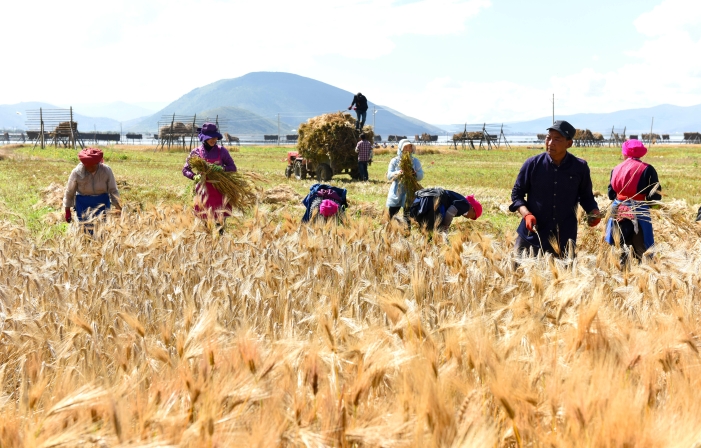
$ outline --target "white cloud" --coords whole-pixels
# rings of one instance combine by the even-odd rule
[[[451,35],[464,30],[466,20],[490,5],[490,0],[421,0],[399,5],[390,0],[346,0],[342,2],[323,0],[288,1],[270,0],[241,1],[203,0],[123,0],[118,2],[26,0],[7,4],[2,14],[6,17],[23,17],[29,9],[34,12],[30,29],[25,21],[6,21],[0,29],[0,41],[17,41],[21,35],[23,59],[29,63],[33,57],[42,61],[28,70],[6,70],[0,92],[3,103],[35,99],[59,102],[115,101],[149,101],[169,99],[190,89],[221,79],[261,70],[298,72],[314,64],[317,57],[335,55],[361,61],[379,58],[393,51],[396,37],[407,35]],[[372,45],[361,45],[362,37],[372,36]]]
[[[478,83],[446,78],[439,78],[426,85],[415,103],[418,117],[435,123],[467,122],[502,122],[531,119],[551,115],[551,95],[555,92],[556,114],[568,114],[584,112],[609,112],[629,108],[648,107],[660,104],[693,105],[701,103],[701,40],[694,40],[689,30],[701,23],[701,0],[666,0],[649,12],[643,14],[634,21],[636,29],[647,37],[642,46],[628,53],[637,60],[612,71],[602,71],[586,68],[567,76],[551,78],[549,87],[538,89],[516,82],[500,81]],[[401,98],[397,98],[397,108],[410,114],[410,103],[401,104]]]

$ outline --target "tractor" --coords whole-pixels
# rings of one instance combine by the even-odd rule
[[[332,157],[320,161],[313,161],[303,158],[298,151],[289,151],[287,154],[287,166],[285,170],[285,177],[290,178],[293,174],[297,180],[302,180],[308,177],[314,177],[320,182],[330,181],[332,176],[340,174],[349,174],[352,179],[358,179],[359,175],[357,162],[347,158],[344,164]]]

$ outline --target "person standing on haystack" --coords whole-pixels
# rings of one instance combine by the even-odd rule
[[[622,147],[622,155],[626,159],[612,170],[608,192],[609,199],[613,200],[611,207],[611,216],[607,223],[605,240],[612,245],[618,244],[631,247],[633,256],[640,261],[646,251],[654,244],[654,236],[649,209],[648,201],[661,201],[661,188],[657,173],[653,166],[639,160],[647,153],[647,149],[641,141],[632,139],[625,142]],[[628,257],[628,253],[625,249],[621,255],[621,268],[625,267]]]
[[[531,249],[537,254],[540,249],[562,258],[568,255],[570,244],[573,250],[577,235],[577,206],[581,205],[587,214],[588,226],[593,227],[600,223],[601,218],[597,203],[594,198],[589,167],[585,161],[567,152],[572,145],[576,129],[566,121],[556,121],[549,129],[545,141],[546,151],[526,160],[520,170],[512,190],[510,211],[519,213],[522,217],[515,244],[515,251],[520,254]]]
[[[119,194],[115,178],[111,168],[103,163],[103,152],[96,148],[85,148],[77,154],[80,162],[72,171],[69,177],[65,191],[63,203],[65,210],[65,219],[68,223],[72,222],[72,210],[74,206],[79,222],[84,222],[95,216],[103,214],[113,206],[116,213],[121,213],[121,208]],[[85,228],[92,234],[92,228],[88,223]]]
[[[400,208],[404,208],[403,212],[406,223],[409,224],[409,208],[406,203],[407,193],[401,178],[405,174],[400,167],[403,153],[407,153],[411,155],[412,173],[406,173],[406,175],[414,177],[417,182],[422,180],[424,176],[422,166],[419,160],[413,156],[415,149],[413,144],[407,139],[403,139],[398,142],[397,156],[392,159],[389,163],[387,174],[387,179],[392,181],[387,197],[386,204],[388,208],[390,220],[399,212]]]
[[[355,150],[358,155],[358,161],[359,181],[369,181],[368,166],[372,161],[372,157],[373,153],[372,144],[368,141],[365,133],[360,133],[360,141],[358,142]]]
[[[366,120],[368,105],[367,98],[361,93],[359,92],[354,96],[352,104],[347,108],[350,110],[353,108],[356,112],[357,117],[356,126],[356,130],[362,131],[364,125]]]
[[[228,150],[216,142],[224,137],[219,132],[216,125],[212,123],[204,123],[201,129],[198,129],[201,145],[191,151],[182,170],[184,176],[197,182],[194,209],[196,216],[203,220],[214,219],[219,226],[219,232],[223,233],[226,218],[231,215],[232,207],[226,203],[224,195],[216,189],[210,181],[201,182],[201,175],[193,172],[189,162],[191,157],[196,156],[213,165],[212,170],[219,171],[236,172],[237,168]]]

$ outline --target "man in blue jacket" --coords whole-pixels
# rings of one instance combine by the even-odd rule
[[[520,253],[532,249],[536,254],[540,249],[559,257],[566,256],[576,243],[577,233],[577,206],[581,205],[587,214],[588,226],[596,226],[601,220],[599,209],[593,195],[590,171],[586,161],[578,158],[568,152],[573,143],[575,128],[567,121],[556,121],[548,130],[545,152],[527,159],[522,166],[512,190],[512,203],[509,208],[512,212],[516,211],[522,216],[515,245],[516,251]]]

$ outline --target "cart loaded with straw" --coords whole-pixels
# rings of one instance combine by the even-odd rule
[[[356,121],[350,114],[338,112],[314,117],[299,126],[297,150],[288,152],[285,174],[288,178],[294,174],[295,178],[299,180],[305,179],[309,176],[314,176],[319,181],[330,181],[333,175],[348,174],[355,180],[359,177],[356,148],[360,134],[355,127]],[[365,126],[363,130],[370,142],[374,141],[374,133],[371,126]]]

